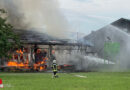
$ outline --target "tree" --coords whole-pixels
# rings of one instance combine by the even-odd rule
[[[4,58],[8,58],[10,56],[9,52],[13,49],[19,46],[20,45],[20,41],[18,35],[16,35],[13,31],[13,26],[11,24],[7,23],[7,18],[4,16],[6,15],[6,11],[2,9],[0,9],[0,59]]]

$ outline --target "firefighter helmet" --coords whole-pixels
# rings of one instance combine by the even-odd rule
[[[53,63],[56,63],[56,60],[53,60]]]

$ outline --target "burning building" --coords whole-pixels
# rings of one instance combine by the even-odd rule
[[[3,65],[1,65],[1,69],[8,71],[11,70],[27,70],[40,71],[44,71],[49,69],[53,60],[56,59],[59,65],[59,69],[60,68],[68,69],[64,67],[69,67],[69,69],[74,69],[74,68],[73,64],[69,64],[69,59],[65,59],[66,55],[71,55],[72,51],[76,51],[76,52],[80,51],[81,53],[83,52],[87,54],[89,53],[89,50],[91,46],[91,44],[84,44],[80,42],[81,43],[73,43],[68,40],[60,39],[53,37],[50,36],[44,33],[40,33],[35,31],[27,30],[15,30],[15,34],[16,33],[20,36],[20,40],[22,44],[21,48],[19,49],[16,48],[16,49],[12,51],[12,58],[9,60],[4,60]],[[66,53],[68,54],[65,54]],[[60,57],[61,56],[63,57]]]
[[[15,29],[23,29],[21,30],[15,30],[15,33],[19,34],[22,44],[22,45],[21,49],[17,49],[13,51],[12,52],[12,59],[8,60],[3,60],[2,67],[4,69],[7,67],[12,68],[23,69],[36,70],[40,71],[45,70],[49,67],[50,67],[52,60],[56,59],[59,65],[69,66],[69,64],[73,64],[70,59],[75,60],[75,59],[70,58],[76,53],[87,54],[92,51],[88,50],[92,45],[89,43],[84,43],[87,41],[77,42],[72,42],[68,40],[64,40],[63,38],[67,38],[68,32],[71,32],[71,28],[69,26],[68,22],[62,13],[59,6],[59,2],[56,0],[37,0],[39,1],[31,0],[0,0],[0,8],[2,8],[6,10],[7,11],[8,21]],[[42,28],[42,30],[37,29],[35,30],[31,30],[35,28]],[[48,34],[43,33],[44,31]]]

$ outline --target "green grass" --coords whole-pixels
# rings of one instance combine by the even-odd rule
[[[61,73],[57,74],[61,77],[52,79],[52,74],[50,73],[0,73],[0,78],[4,79],[3,80],[3,83],[5,87],[2,89],[0,87],[0,90],[126,90],[130,90],[130,72],[91,72],[87,73],[71,73],[67,74],[65,73]],[[87,76],[87,78],[76,77],[75,75],[80,75]]]

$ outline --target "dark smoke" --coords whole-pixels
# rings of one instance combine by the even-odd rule
[[[61,38],[66,38],[67,36],[68,31],[69,28],[68,23],[64,17],[60,10],[59,5],[57,0],[0,0],[0,8],[4,8],[8,13],[8,22],[12,24],[16,29],[30,29],[28,30],[35,28],[42,28],[42,30],[38,29],[36,30],[40,32],[45,32],[50,35],[53,36]]]
[[[5,9],[7,12],[7,14],[9,18],[8,17],[8,22],[12,24],[16,29],[26,29],[27,25],[28,24],[24,22],[25,20],[23,12],[22,14],[22,9],[20,8],[21,6],[20,2],[17,0],[18,1],[12,0],[0,0],[0,8]]]

